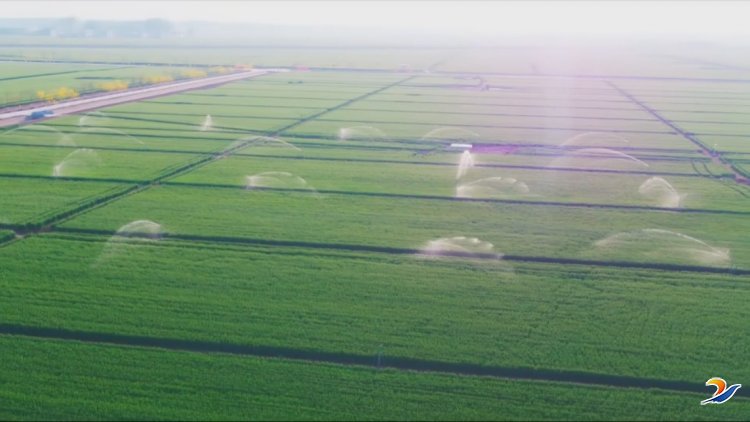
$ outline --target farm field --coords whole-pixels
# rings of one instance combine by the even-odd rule
[[[477,90],[480,80],[450,74],[290,71],[0,131],[0,331],[5,388],[0,389],[0,419],[219,419],[662,420],[742,420],[748,413],[750,395],[742,389],[724,406],[699,406],[711,393],[705,380],[717,375],[734,384],[749,377],[750,348],[742,341],[750,293],[750,187],[740,174],[750,175],[750,142],[744,142],[744,101],[750,114],[750,93],[739,71],[724,73],[665,58],[625,65],[630,56],[588,56],[560,73],[594,72],[596,79],[543,77],[553,67],[538,50],[523,60],[512,49],[496,50],[518,62],[481,61],[475,51],[425,50],[411,57],[424,68],[527,73],[527,77],[486,75],[487,91]],[[344,56],[356,65],[394,70],[409,50],[388,54],[375,50],[371,55],[332,51],[315,57],[274,50],[252,63],[306,65]],[[137,48],[67,48],[60,53],[72,57],[138,57],[145,61],[176,60],[190,51],[176,48],[169,54]],[[191,61],[240,60],[239,47],[195,55]],[[698,80],[656,82],[652,78],[682,72]],[[34,74],[34,64],[25,63],[5,72]],[[247,48],[242,61],[259,54]],[[623,73],[645,79],[616,79]]]
[[[469,178],[457,184],[454,163],[444,163],[386,162],[331,161],[325,158],[313,159],[300,159],[296,156],[275,158],[244,156],[240,153],[231,158],[207,165],[169,181],[176,183],[246,187],[252,183],[249,178],[269,172],[287,172],[304,179],[305,185],[286,185],[279,183],[271,188],[303,189],[308,188],[320,191],[398,194],[410,196],[438,196],[447,198],[488,199],[550,202],[601,203],[660,207],[669,205],[670,198],[663,195],[638,192],[655,176],[623,173],[603,173],[594,178],[588,172],[564,172],[560,171],[485,167],[473,169]],[[734,202],[743,200],[743,195],[717,180],[698,177],[664,176],[677,191],[690,192],[683,200],[683,208],[730,209],[743,210]],[[499,179],[496,186],[490,185],[472,189],[474,183],[492,177],[510,180],[507,186]],[[330,170],[332,165],[336,166],[335,173]]]
[[[629,389],[597,388],[552,383],[486,379],[432,374],[407,374],[386,370],[373,377],[370,369],[307,364],[288,361],[214,355],[207,356],[172,352],[8,337],[0,340],[4,350],[26,359],[4,360],[3,372],[11,384],[24,384],[30,379],[44,387],[32,394],[1,392],[5,405],[0,417],[12,420],[16,418],[95,419],[139,418],[156,419],[177,417],[183,419],[248,419],[247,406],[253,406],[252,419],[299,419],[330,420],[373,419],[461,419],[484,420],[533,418],[539,420],[579,417],[585,420],[596,419],[601,412],[607,412],[612,419],[655,419],[665,411],[680,418],[695,418],[690,405],[701,398],[698,394],[655,393]],[[724,420],[741,420],[745,406],[732,408],[724,406],[709,414]],[[628,408],[613,406],[613,402],[634,402],[640,405]],[[132,383],[138,383],[138,392],[148,399],[132,397]],[[520,401],[527,400],[534,404],[532,414]],[[361,395],[348,394],[351,389],[362,391]],[[163,385],[171,385],[176,388],[166,392]],[[550,405],[550,400],[561,403],[560,407]],[[51,354],[60,358],[53,360],[47,359]],[[97,401],[96,410],[88,405]]]
[[[711,351],[711,343],[728,347],[735,341],[723,335],[743,327],[743,304],[749,293],[746,284],[730,284],[731,276],[723,274],[684,275],[667,272],[533,264],[485,260],[463,262],[458,259],[436,261],[415,256],[295,248],[251,247],[213,242],[116,242],[105,236],[70,237],[55,235],[38,237],[10,245],[0,252],[12,275],[3,281],[10,296],[3,298],[4,324],[21,327],[46,327],[105,336],[109,334],[159,339],[163,342],[182,340],[200,341],[205,347],[246,346],[278,355],[335,356],[345,362],[370,364],[376,344],[385,344],[386,363],[407,360],[424,362],[437,370],[451,363],[479,365],[485,368],[529,368],[669,380],[689,381],[708,370],[741,379],[749,374],[729,356],[718,357]],[[705,317],[698,322],[689,316],[722,303],[730,309],[728,322],[720,332],[712,330],[715,319]],[[30,275],[19,270],[43,259]]]
[[[174,45],[166,45],[162,48],[138,48],[136,44],[132,48],[110,47],[104,43],[97,48],[92,45],[82,47],[58,45],[54,47],[28,45],[19,52],[19,48],[0,47],[0,55],[10,59],[45,60],[53,57],[57,60],[72,60],[125,63],[160,63],[198,65],[231,65],[237,62],[269,67],[282,66],[298,66],[376,69],[391,71],[398,69],[399,64],[406,62],[416,69],[427,69],[439,62],[446,54],[450,54],[449,49],[429,50],[411,49],[404,52],[387,48],[309,48],[250,48],[240,45],[236,48],[218,48],[210,44],[196,48],[174,48]]]
[[[675,213],[656,211],[560,207],[494,203],[479,201],[465,202],[407,198],[394,198],[337,194],[318,195],[313,192],[276,192],[233,189],[169,186],[164,185],[127,198],[62,224],[64,228],[88,229],[112,233],[129,222],[131,214],[164,225],[170,233],[183,236],[226,237],[254,240],[309,243],[322,246],[336,244],[390,248],[418,249],[427,241],[464,236],[477,238],[495,245],[497,252],[512,255],[565,258],[599,257],[618,261],[677,262],[684,264],[703,259],[680,253],[680,239],[655,239],[639,230],[661,229],[688,235],[709,244],[707,262],[717,259],[717,263],[728,264],[730,260],[713,255],[714,247],[731,249],[731,261],[741,266],[750,265],[750,243],[744,233],[750,223],[746,215],[714,215],[702,213]],[[595,243],[612,237],[612,241],[625,237],[608,247],[597,247]],[[675,250],[660,251],[661,247],[667,246],[675,240]],[[462,219],[452,218],[458,213]],[[687,242],[682,247],[694,246]]]
[[[42,222],[47,218],[54,217],[72,209],[90,204],[95,201],[128,189],[131,185],[120,183],[107,183],[86,181],[52,180],[44,178],[12,178],[5,176],[0,176],[0,185],[3,195],[0,199],[0,225],[19,225]]]
[[[149,181],[166,171],[202,158],[200,155],[195,154],[122,151],[69,147],[38,147],[16,146],[1,146],[3,153],[0,163],[1,167],[0,175],[19,176],[43,176],[122,180]]]
[[[117,80],[126,81],[149,77],[169,75],[182,72],[186,68],[174,67],[122,66],[100,65],[77,66],[61,64],[34,64],[2,63],[3,69],[0,74],[0,106],[24,100],[37,99],[37,91],[56,92],[61,88],[67,88],[82,92],[94,90],[99,84]]]

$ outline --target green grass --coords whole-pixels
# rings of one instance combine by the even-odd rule
[[[326,244],[343,244],[416,249],[428,241],[439,238],[461,236],[476,237],[496,245],[496,252],[515,255],[697,264],[703,261],[681,252],[683,248],[703,247],[674,237],[674,244],[665,245],[646,236],[648,240],[629,243],[621,247],[595,247],[594,242],[622,232],[645,229],[663,229],[695,237],[715,247],[731,249],[733,264],[747,268],[750,263],[750,243],[744,234],[750,222],[745,215],[716,215],[627,210],[503,204],[480,202],[460,202],[402,198],[387,198],[330,194],[324,196],[307,193],[267,192],[208,187],[185,187],[169,185],[151,189],[67,222],[63,226],[112,231],[131,221],[145,219],[164,225],[169,233],[184,235],[232,237]]]
[[[11,337],[0,337],[0,345],[8,352],[1,365],[6,385],[25,385],[32,382],[39,387],[33,391],[4,389],[0,394],[4,404],[0,416],[6,420],[53,419],[100,420],[104,419],[195,420],[556,420],[564,419],[595,420],[605,417],[611,420],[652,420],[664,418],[686,420],[741,420],[748,407],[748,400],[735,398],[724,406],[695,406],[704,397],[696,394],[586,386],[436,374],[404,373],[385,369],[375,375],[371,369],[219,355],[206,355]]]
[[[106,243],[107,237],[68,239],[46,236],[29,238],[0,250],[8,276],[3,278],[2,323],[139,336],[285,348],[320,353],[343,353],[369,357],[377,345],[384,342],[388,359],[407,358],[430,361],[589,372],[701,383],[718,373],[727,380],[748,378],[748,368],[736,363],[748,357],[748,347],[736,338],[748,313],[743,306],[750,292],[742,277],[643,270],[627,270],[448,259],[441,260],[373,253],[348,253],[291,248],[257,248],[163,241],[159,244]],[[714,349],[730,350],[734,353],[717,355]]]

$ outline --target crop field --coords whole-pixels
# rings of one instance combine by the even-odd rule
[[[426,50],[413,58],[434,73],[290,71],[8,129],[0,135],[0,345],[5,357],[0,364],[0,419],[41,419],[590,420],[744,420],[750,412],[750,395],[743,388],[724,406],[699,406],[712,392],[705,380],[718,376],[734,384],[750,377],[750,347],[744,339],[750,296],[750,142],[750,88],[729,70],[722,79],[692,64],[664,59],[624,64],[628,57],[607,55],[576,65],[613,78],[545,78],[541,51],[505,65],[482,62],[474,52]],[[157,51],[65,47],[60,54],[115,57],[119,54],[159,59]],[[394,70],[383,57],[331,52],[309,58],[322,61],[338,55],[364,66]],[[470,66],[497,74],[470,78],[439,71]],[[278,51],[262,57],[268,65],[281,65],[294,54]],[[232,55],[229,47],[192,60],[213,60]],[[34,64],[16,64],[8,73],[34,73]],[[655,79],[685,69],[685,81]],[[618,79],[614,69],[643,79]],[[176,49],[164,61],[188,52]],[[85,67],[55,65],[72,72]]]
[[[0,184],[3,194],[0,200],[0,225],[20,225],[44,222],[45,219],[67,211],[114,194],[121,193],[133,185],[121,183],[109,183],[84,181],[51,180],[44,178],[13,178],[5,176],[0,176]]]
[[[404,373],[384,369],[375,380],[370,369],[215,355],[201,355],[144,349],[82,344],[8,337],[0,340],[11,359],[4,359],[2,366],[5,379],[12,385],[21,385],[31,381],[41,386],[36,392],[20,391],[14,394],[5,389],[0,394],[4,403],[14,403],[0,410],[0,417],[11,420],[17,417],[63,419],[76,415],[87,416],[82,410],[95,401],[102,419],[193,419],[196,413],[211,419],[248,419],[248,407],[252,407],[252,419],[293,420],[398,420],[415,419],[450,420],[457,419],[488,420],[503,414],[505,419],[532,418],[536,420],[571,419],[596,420],[605,408],[611,420],[658,419],[664,412],[679,418],[695,418],[695,414],[687,410],[701,395],[657,392],[527,381],[464,377],[439,374]],[[725,405],[709,413],[723,420],[742,420],[742,412]],[[629,407],[615,406],[619,403],[639,403]],[[138,397],[133,394],[133,384],[138,384]],[[349,394],[354,388],[362,394]],[[175,387],[165,391],[165,384]]]
[[[185,69],[178,67],[122,66],[102,65],[77,65],[57,64],[3,63],[0,72],[0,105],[17,102],[22,100],[37,99],[37,91],[55,92],[61,88],[67,88],[82,92],[92,90],[102,83],[116,80],[129,81],[135,79],[178,73]]]

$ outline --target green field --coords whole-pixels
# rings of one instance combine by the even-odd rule
[[[0,224],[16,224],[39,223],[50,217],[54,217],[79,207],[88,205],[101,199],[128,189],[130,185],[119,183],[109,183],[57,180],[50,180],[45,178],[23,179],[0,177],[0,189],[3,193],[0,203]]]
[[[0,396],[6,404],[0,412],[3,419],[74,419],[78,418],[119,419],[297,420],[409,420],[420,419],[443,420],[518,420],[532,418],[538,420],[580,419],[596,420],[605,412],[611,420],[656,420],[666,413],[680,419],[701,420],[742,420],[748,404],[742,399],[739,406],[692,409],[701,395],[568,385],[563,384],[413,373],[385,370],[374,376],[370,369],[215,355],[206,356],[184,353],[8,337],[0,340],[2,346],[11,356],[2,363],[5,380],[9,385],[40,384],[35,392],[3,390]],[[96,411],[87,410],[95,403]]]
[[[654,176],[623,173],[603,173],[594,178],[588,172],[570,172],[550,170],[482,167],[472,170],[468,179],[457,183],[454,166],[441,163],[410,161],[400,164],[396,160],[389,162],[348,161],[344,158],[319,157],[315,159],[299,159],[298,154],[280,158],[235,155],[228,159],[213,163],[172,180],[176,183],[207,185],[228,185],[243,187],[248,184],[248,177],[266,172],[287,172],[303,178],[309,187],[321,191],[379,193],[418,196],[462,197],[472,199],[485,199],[631,205],[660,207],[669,205],[672,197],[658,193],[639,192],[639,188]],[[679,192],[686,192],[682,207],[724,210],[746,210],[741,205],[742,195],[718,180],[699,177],[663,176],[663,180],[668,182]],[[494,177],[515,180],[525,185],[528,189],[514,189],[514,184],[505,185],[501,182],[473,190],[471,183]],[[274,187],[294,189],[300,186],[282,184]],[[307,158],[308,150],[303,150],[302,157]],[[330,170],[331,165],[336,167],[336,173]]]
[[[201,158],[200,155],[177,153],[163,153],[124,151],[67,147],[62,148],[15,146],[3,146],[0,175],[27,176],[54,176],[68,178],[84,178],[122,180],[149,181],[165,172]]]
[[[0,419],[324,420],[744,420],[750,407],[744,388],[723,406],[699,406],[712,392],[705,380],[719,376],[734,385],[749,377],[746,304],[750,297],[750,188],[734,172],[749,174],[750,90],[741,71],[712,69],[659,57],[598,50],[567,64],[545,61],[550,50],[497,48],[485,58],[481,49],[319,49],[198,45],[191,49],[173,47],[188,41],[132,41],[132,46],[111,48],[110,40],[60,41],[54,56],[61,60],[264,65],[382,69],[389,72],[290,71],[7,129],[0,137],[0,349],[5,353],[0,368]],[[0,83],[26,90],[34,83],[70,83],[80,77],[122,77],[146,71],[169,72],[172,67],[104,66],[12,62],[0,74]],[[0,47],[0,57],[47,57],[53,49],[19,37],[29,48]],[[497,72],[482,76],[492,89],[479,91],[475,76],[440,72]],[[406,62],[421,73],[390,72]],[[450,143],[472,144],[466,153]]]
[[[0,106],[24,101],[37,100],[37,91],[56,92],[63,87],[82,92],[89,92],[96,89],[99,84],[117,80],[130,81],[146,77],[178,74],[186,68],[178,67],[119,66],[103,65],[79,65],[53,64],[4,63],[0,72]]]
[[[748,285],[732,283],[733,278],[725,275],[688,275],[663,272],[535,265],[497,261],[430,260],[425,258],[374,253],[349,253],[301,248],[248,247],[165,241],[157,244],[112,243],[105,237],[60,238],[44,236],[13,244],[0,252],[12,276],[5,279],[4,323],[25,326],[53,327],[67,330],[281,348],[311,353],[347,354],[368,360],[375,344],[385,343],[388,359],[412,359],[431,362],[475,364],[487,367],[526,367],[684,381],[689,381],[708,371],[739,379],[748,375],[744,368],[735,364],[735,356],[716,356],[711,347],[731,347],[740,355],[748,352],[727,335],[743,327],[742,303],[748,299]],[[715,320],[705,310],[726,305],[722,330],[714,330]]]

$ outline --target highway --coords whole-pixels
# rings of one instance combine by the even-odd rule
[[[0,127],[5,127],[23,123],[26,116],[35,111],[52,110],[54,115],[41,119],[29,121],[35,123],[41,121],[117,105],[146,99],[174,94],[193,89],[199,89],[282,71],[289,71],[285,69],[265,69],[237,72],[223,75],[156,85],[147,87],[117,92],[109,94],[83,97],[83,98],[16,111],[4,113],[0,113]]]

